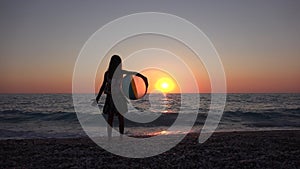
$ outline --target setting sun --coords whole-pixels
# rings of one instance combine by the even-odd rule
[[[144,75],[148,78],[148,82],[149,84],[147,92],[150,93],[157,93],[157,92],[165,94],[168,93],[181,93],[181,90],[177,82],[173,76],[163,70],[155,68],[149,68],[141,71],[140,73]],[[143,84],[143,83],[144,82],[140,83]],[[140,86],[139,83],[138,86]]]
[[[160,91],[164,93],[166,93],[170,92],[174,89],[175,85],[172,79],[170,78],[164,77],[162,78],[161,78],[157,81],[155,85],[155,89]]]

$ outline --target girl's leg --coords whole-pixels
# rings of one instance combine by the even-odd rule
[[[114,113],[113,112],[109,112],[108,115],[108,123],[107,128],[108,138],[111,139],[112,135],[112,131],[113,123]]]
[[[119,131],[122,136],[124,133],[124,117],[120,114],[118,115],[119,125]]]

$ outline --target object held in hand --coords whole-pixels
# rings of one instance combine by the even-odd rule
[[[146,95],[148,87],[148,83],[146,78],[142,78],[138,76],[134,75],[127,75],[123,78],[122,83],[122,91],[125,96],[129,99],[132,100],[136,100],[141,98]]]

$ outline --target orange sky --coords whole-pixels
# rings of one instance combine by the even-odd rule
[[[295,79],[292,77],[271,77],[263,75],[259,77],[247,76],[243,75],[233,77],[227,74],[227,89],[228,93],[274,93],[272,92],[278,93],[299,93],[300,91],[299,87],[300,83],[300,79]],[[5,83],[1,83],[1,93],[71,93],[72,79],[70,75],[69,77],[61,79],[53,77],[47,79],[41,78],[21,79],[17,78],[16,79],[12,78],[8,79]],[[205,81],[201,83],[203,88],[200,87],[200,92],[209,92],[209,82]],[[152,87],[155,84],[151,84]],[[100,82],[96,83],[99,84]]]

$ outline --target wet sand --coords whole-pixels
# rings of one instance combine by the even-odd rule
[[[97,146],[95,143],[88,138],[52,139],[37,139],[15,140],[0,140],[0,168],[120,168],[213,168],[293,168],[300,168],[300,130],[293,131],[289,130],[287,131],[266,131],[244,132],[234,132],[214,133],[209,140],[202,144],[197,143],[198,134],[190,134],[180,143],[175,147],[165,153],[152,157],[141,159],[127,158],[118,156],[110,153]]]

